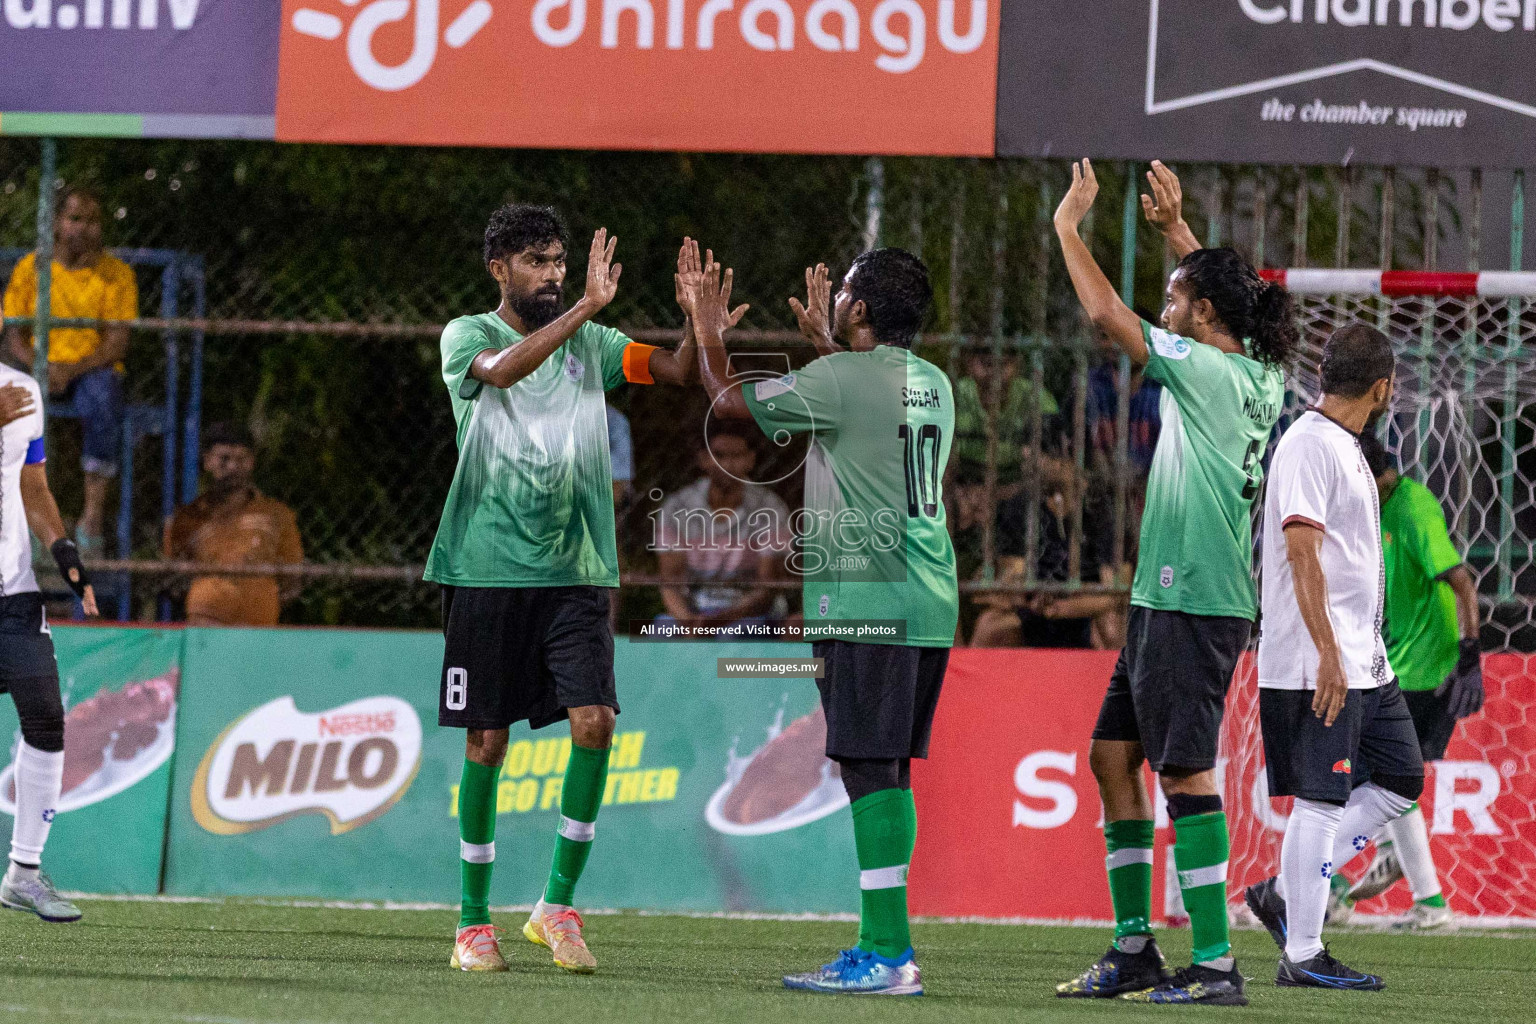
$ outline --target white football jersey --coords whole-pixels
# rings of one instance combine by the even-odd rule
[[[42,401],[38,387],[33,378],[0,363],[0,386],[19,385],[29,390],[33,400],[33,411],[0,429],[0,596],[37,591],[38,585],[33,571],[30,533],[22,503],[20,480],[23,465],[43,461],[42,443],[44,422]]]
[[[1350,689],[1371,689],[1385,684],[1390,676],[1381,632],[1385,599],[1385,571],[1382,553],[1378,491],[1355,434],[1313,409],[1299,417],[1279,441],[1271,462],[1263,518],[1261,616],[1258,665],[1259,687],[1295,690],[1315,689],[1320,656],[1300,613],[1284,533],[1285,525],[1301,521],[1324,531],[1319,557],[1326,580],[1328,611]]]

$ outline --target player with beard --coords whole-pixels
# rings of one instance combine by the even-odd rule
[[[1323,348],[1320,401],[1291,424],[1275,448],[1263,517],[1263,621],[1257,657],[1261,728],[1271,797],[1295,797],[1281,848],[1279,876],[1249,887],[1244,898],[1281,947],[1277,986],[1359,990],[1381,990],[1383,980],[1340,964],[1321,940],[1332,874],[1390,822],[1408,812],[1423,791],[1424,765],[1413,718],[1390,666],[1382,633],[1387,594],[1378,488],[1358,437],[1369,421],[1389,405],[1396,363],[1388,338],[1374,328],[1359,322],[1335,331]]]
[[[572,743],[565,769],[555,850],[548,882],[522,932],[530,941],[550,947],[557,966],[584,974],[596,969],[573,904],[575,887],[589,856],[605,782],[617,702],[608,590],[619,585],[604,391],[626,382],[684,384],[694,369],[691,331],[677,353],[633,342],[618,331],[591,322],[615,295],[622,267],[613,261],[617,241],[600,228],[592,240],[583,296],[568,310],[563,303],[568,231],[553,209],[509,204],[494,212],[484,235],[484,260],[501,293],[496,311],[457,318],[444,329],[441,342],[443,372],[456,418],[459,459],[424,576],[441,585],[446,645],[440,684],[440,725],[468,730],[459,796],[462,905],[451,965],[464,970],[507,970],[488,912],[499,774],[511,723],[527,720],[534,729],[568,718]],[[679,289],[685,273],[697,272],[684,253],[679,260]]]
[[[1262,455],[1283,401],[1285,363],[1297,339],[1290,298],[1231,249],[1199,249],[1180,216],[1177,179],[1158,163],[1150,176],[1155,200],[1143,208],[1182,256],[1168,283],[1161,327],[1146,323],[1122,302],[1077,231],[1098,193],[1091,163],[1073,167],[1073,184],[1054,216],[1056,230],[1076,293],[1090,319],[1149,379],[1163,386],[1161,431],[1151,466],[1125,645],[1106,692],[1092,737],[1090,761],[1104,807],[1107,874],[1116,924],[1114,944],[1087,972],[1056,987],[1059,997],[1120,998],[1156,1004],[1245,1005],[1244,980],[1232,957],[1226,902],[1228,831],[1215,771],[1225,696],[1258,608],[1252,575],[1251,508],[1263,479]],[[1192,964],[1167,978],[1150,926],[1154,815],[1141,768],[1145,762],[1158,774],[1176,834],[1174,857],[1193,939]]]

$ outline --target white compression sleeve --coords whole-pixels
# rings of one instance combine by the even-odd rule
[[[65,752],[46,752],[32,747],[23,741],[19,746],[15,767],[16,813],[11,844],[11,859],[19,863],[35,865],[40,863],[61,792]]]
[[[1295,802],[1282,844],[1280,873],[1285,894],[1288,931],[1285,954],[1294,963],[1301,963],[1323,952],[1321,937],[1328,897],[1334,844],[1345,809],[1330,804],[1298,798]]]
[[[1394,841],[1396,852],[1415,901],[1421,901],[1440,895],[1442,891],[1430,847],[1426,824],[1422,810],[1416,804],[1409,812],[1389,823],[1387,833]]]
[[[1398,818],[1412,806],[1412,801],[1372,783],[1367,783],[1354,789],[1343,813],[1332,852],[1333,872],[1338,873],[1384,831],[1387,825]]]

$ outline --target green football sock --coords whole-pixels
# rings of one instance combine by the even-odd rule
[[[917,816],[912,790],[904,789],[905,798],[902,804],[906,826],[911,836],[914,848],[917,828]],[[861,913],[858,947],[867,952],[875,951],[875,942],[872,931],[872,916],[868,913]]]
[[[1448,905],[1442,893],[1433,895],[1422,900],[1417,901],[1419,904],[1431,907],[1442,908]]]
[[[916,817],[911,791],[892,788],[865,795],[852,805],[857,856],[860,869],[861,903],[860,948],[894,959],[902,955],[911,945],[907,905],[907,873],[915,841]]]
[[[572,743],[561,792],[561,817],[550,872],[543,899],[547,903],[569,905],[573,902],[575,888],[589,856],[595,829],[595,821],[601,804],[608,769],[609,749],[588,748]]]
[[[480,764],[465,758],[458,797],[459,822],[461,839],[461,909],[460,928],[490,923],[489,896],[495,854],[494,839],[499,768]]]
[[[1146,819],[1127,819],[1105,823],[1104,834],[1107,850],[1106,865],[1115,923],[1115,939],[1152,934],[1151,917],[1154,828],[1154,822]]]
[[[1226,957],[1231,951],[1226,901],[1226,880],[1229,845],[1226,816],[1222,811],[1187,816],[1175,820],[1176,838],[1174,855],[1185,906],[1190,917],[1193,949],[1191,962],[1198,964]]]

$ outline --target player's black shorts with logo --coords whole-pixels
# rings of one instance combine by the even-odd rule
[[[863,643],[834,640],[813,642],[813,656],[824,660],[824,676],[817,681],[827,722],[826,755],[832,758],[869,759],[927,758],[931,728],[950,653],[949,648]]]
[[[591,586],[481,588],[444,586],[441,591],[446,652],[440,686],[439,725],[464,728],[501,729],[525,718],[535,730],[566,718],[568,708],[601,705],[618,710],[614,672],[614,644],[609,622],[609,589]]]
[[[51,635],[48,629],[42,596],[36,591],[0,596],[0,692],[7,692],[15,684],[25,681],[49,680],[57,691],[57,664]]]
[[[1128,616],[1126,641],[1109,683],[1092,736],[1099,740],[1139,742],[1154,773],[1170,769],[1203,770],[1215,767],[1225,699],[1238,659],[1248,643],[1252,622],[1245,618],[1195,615],[1132,605]]]
[[[1408,708],[1420,746],[1423,760],[1427,762],[1437,761],[1443,758],[1457,725],[1457,720],[1449,713],[1450,691],[1440,697],[1434,689],[1422,690],[1403,690],[1402,694]]]
[[[1374,689],[1350,689],[1345,705],[1331,727],[1312,710],[1315,690],[1260,689],[1260,720],[1266,761],[1269,796],[1289,796],[1336,803],[1347,802],[1354,787],[1370,782],[1372,775],[1404,777],[1424,776],[1423,761],[1409,708],[1395,680]]]

